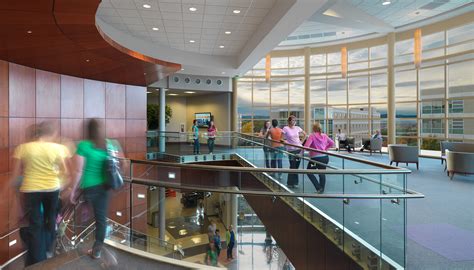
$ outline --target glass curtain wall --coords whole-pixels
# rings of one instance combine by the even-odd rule
[[[419,146],[423,150],[439,150],[439,140],[474,141],[474,23],[422,36],[422,64],[418,70],[414,65],[414,38],[396,41],[395,46],[395,66],[396,142]],[[369,47],[348,50],[348,73],[346,78],[341,77],[341,58],[340,47],[334,46],[334,52],[324,53],[317,53],[310,55],[310,105],[312,121],[319,121],[327,134],[334,135],[339,129],[353,137],[360,143],[360,139],[380,130],[386,142],[387,130],[387,43]],[[265,82],[265,58],[238,81],[238,107],[241,132],[258,132],[263,125],[264,120],[276,118],[284,125],[289,114],[297,115],[300,127],[304,125],[304,56],[276,57],[271,59],[271,79],[269,83]]]

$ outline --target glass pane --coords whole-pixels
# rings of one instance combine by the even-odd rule
[[[461,119],[454,118],[456,119],[451,119],[448,121],[449,131],[449,138],[458,139],[466,139],[473,140],[474,138],[474,119]]]
[[[238,112],[239,118],[244,119],[251,119],[252,117],[252,107],[239,106],[237,110]]]
[[[254,82],[253,89],[253,105],[256,106],[269,106],[270,100],[270,84],[265,82]]]
[[[449,84],[448,95],[450,97],[459,97],[474,96],[474,75],[473,77],[474,71],[474,61],[468,61],[466,62],[457,63],[448,65],[448,86]]]
[[[368,48],[362,48],[364,49],[350,50],[348,53],[348,62],[350,63],[355,62],[364,61],[368,60]]]
[[[326,56],[328,57],[327,64],[329,65],[333,65],[340,64],[341,62],[341,52],[336,52],[334,53],[330,53]]]
[[[288,57],[277,57],[275,58],[271,58],[271,68],[288,68]]]
[[[328,134],[332,137],[333,133],[339,129],[344,130],[348,130],[347,109],[345,106],[334,106],[328,108],[328,120],[329,118],[328,125]]]
[[[444,137],[444,131],[445,133],[444,124],[444,119],[422,119],[421,124],[421,129],[420,136],[425,137]]]
[[[284,76],[288,75],[288,69],[271,69],[271,75],[274,76]]]
[[[245,133],[252,133],[253,131],[252,121],[250,120],[242,120],[240,123],[239,128],[240,126],[240,132]]]
[[[387,136],[388,133],[387,128],[387,120],[385,119],[373,119],[372,122],[371,130],[370,134],[373,134],[377,131],[375,130],[379,130],[383,136]]]
[[[361,138],[366,138],[370,136],[369,131],[369,120],[367,119],[351,119],[350,122],[350,133],[349,131],[350,136],[355,138],[355,142],[359,142],[363,139]],[[352,111],[351,114],[352,116]]]
[[[422,44],[423,56],[425,56],[424,53],[425,50],[442,47],[444,46],[444,31],[442,32],[440,32],[424,36],[422,36]]]
[[[395,55],[401,55],[406,54],[413,53],[414,45],[414,41],[413,39],[409,39],[407,40],[399,41],[395,43]]]
[[[474,117],[474,100],[472,99],[458,99],[454,100],[449,100],[448,102],[449,112],[448,110],[449,116],[450,117]]]
[[[311,80],[311,104],[326,104],[326,80]]]
[[[349,104],[364,103],[364,104],[368,103],[368,77],[355,77],[353,78],[349,78],[348,82],[349,92]]]
[[[312,67],[315,66],[325,66],[326,64],[326,54],[319,54],[317,55],[311,55],[310,58],[310,64]]]
[[[266,63],[266,58],[263,58],[252,68],[257,69],[265,69]]]
[[[305,73],[305,69],[303,68],[291,68],[293,69],[289,69],[289,75],[303,75]]]
[[[268,107],[254,107],[253,110],[253,118],[256,119],[270,119],[270,108]]]
[[[274,119],[287,119],[289,115],[288,112],[288,107],[286,106],[282,106],[276,107],[278,106],[272,106],[271,109],[271,117],[269,118]],[[286,123],[286,120],[285,121],[284,123]]]
[[[322,106],[314,106],[312,107],[313,117],[311,118],[316,119],[325,119],[326,117],[326,107]]]
[[[379,46],[371,47],[370,50],[370,59],[374,59],[387,58],[387,45],[381,45]]]
[[[271,85],[271,102],[272,106],[279,105],[283,105],[287,106],[288,104],[288,82],[273,82],[272,80]]]
[[[417,110],[416,103],[400,103],[396,104],[396,118],[417,118]]]
[[[447,32],[448,40],[448,45],[457,43],[473,39],[474,35],[474,23],[473,23],[466,25],[448,30]]]
[[[445,109],[444,100],[436,100],[434,101],[424,101],[420,103],[420,109],[421,117],[423,118],[427,118],[427,117],[431,118],[436,117],[444,117]]]
[[[328,80],[328,104],[347,104],[346,79],[334,79],[332,80]]]
[[[323,67],[311,67],[310,73],[313,74],[325,74],[326,72],[326,66],[321,66]]]
[[[396,139],[396,143],[399,144],[406,144],[410,146],[417,146],[418,144],[418,139],[416,138],[397,137]]]
[[[293,81],[289,83],[290,91],[290,104],[293,105],[300,105],[304,106],[304,81]]]
[[[261,69],[257,70],[253,70],[253,76],[265,76],[265,72],[266,74],[265,70],[260,70]]]
[[[417,135],[417,120],[396,119],[396,136],[411,136],[416,137]]]
[[[435,99],[444,98],[445,94],[444,77],[444,66],[440,66],[442,67],[426,68],[420,70],[420,100],[427,99]]]
[[[368,62],[359,62],[361,63],[357,63],[349,64],[348,66],[348,70],[351,71],[356,70],[367,69],[368,67]]]
[[[239,80],[237,87],[237,98],[238,106],[251,106],[252,104],[252,83],[250,82],[240,82]]]
[[[444,139],[428,138],[422,138],[421,140],[421,144],[420,148],[424,150],[429,150],[440,151],[440,142]]]
[[[291,68],[304,67],[305,63],[304,58],[304,56],[299,56],[295,57],[289,57],[289,67]]]
[[[383,60],[379,60],[371,61],[370,63],[370,67],[373,68],[382,67],[387,66],[387,60],[385,59],[381,59]]]
[[[387,104],[376,104],[378,105],[371,104],[371,117],[374,118],[387,118]]]
[[[415,101],[417,96],[416,91],[417,89],[416,70],[409,70],[407,71],[402,71],[396,72],[395,77],[396,84],[395,85],[395,91],[396,101]]]
[[[387,74],[380,74],[376,75],[370,75],[371,83],[370,98],[370,102],[375,103],[383,102],[387,102]]]

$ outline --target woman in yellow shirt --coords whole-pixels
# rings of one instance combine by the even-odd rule
[[[13,155],[14,165],[12,175],[12,181],[16,181],[20,174],[23,178],[19,191],[23,194],[24,202],[24,211],[28,217],[29,224],[28,255],[27,265],[29,265],[45,260],[47,251],[51,250],[51,245],[55,237],[56,220],[59,198],[59,193],[61,185],[61,180],[65,178],[66,170],[65,159],[70,157],[68,149],[64,146],[54,142],[57,137],[57,129],[49,122],[43,122],[38,125],[36,129],[37,140],[17,146]],[[43,207],[43,213],[40,212]]]

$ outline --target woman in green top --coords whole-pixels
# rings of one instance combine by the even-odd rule
[[[104,172],[104,168],[107,157],[107,144],[105,136],[105,132],[101,123],[95,119],[91,119],[88,123],[87,134],[87,139],[78,143],[76,154],[74,157],[75,169],[75,173],[73,174],[74,186],[71,196],[71,202],[75,204],[77,186],[79,186],[86,201],[92,205],[96,222],[95,241],[93,247],[89,252],[93,258],[100,258],[102,248],[106,232],[106,219],[109,197],[109,193],[107,189],[104,185],[106,181]]]
[[[193,154],[200,154],[200,150],[199,135],[199,129],[197,125],[197,121],[195,118],[193,121],[192,131],[193,133],[193,139],[194,141],[193,146],[194,146],[193,150]]]

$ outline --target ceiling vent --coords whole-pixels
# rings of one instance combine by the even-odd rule
[[[449,2],[451,0],[434,0],[432,2],[422,6],[418,9],[429,10],[433,10]]]

